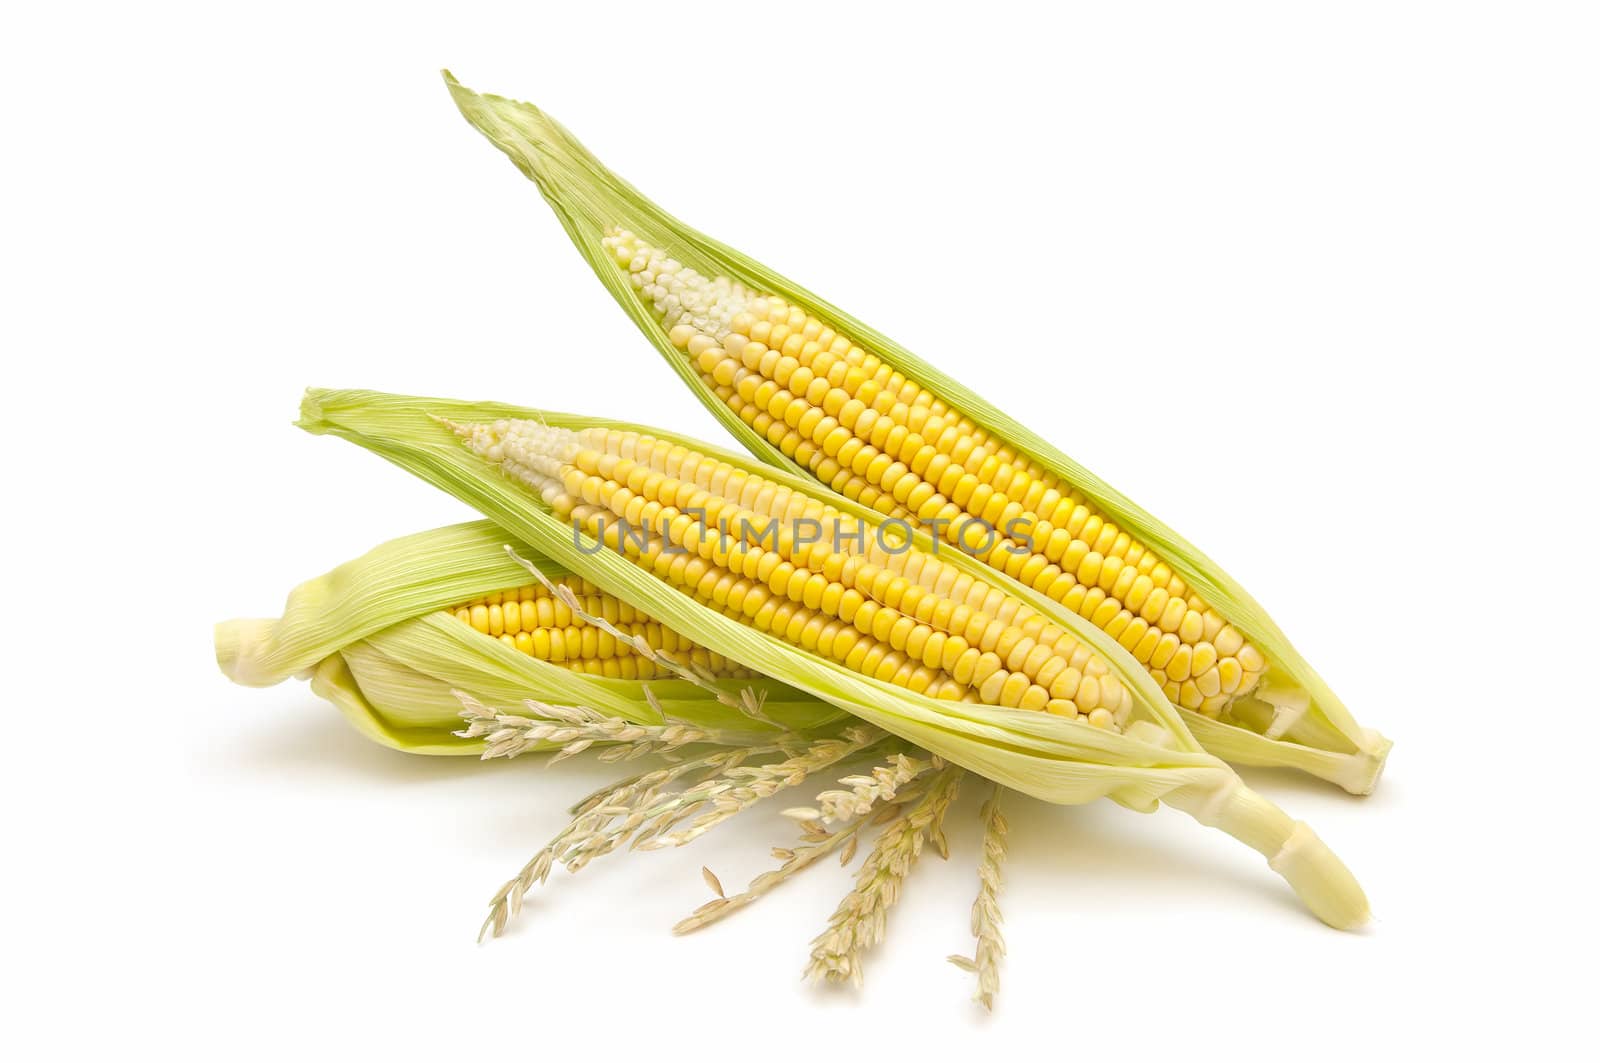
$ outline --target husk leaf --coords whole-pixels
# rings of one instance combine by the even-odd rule
[[[313,691],[335,704],[359,731],[384,745],[414,753],[453,755],[481,753],[484,742],[453,735],[462,725],[457,689],[489,704],[517,712],[525,700],[584,707],[639,723],[660,724],[661,713],[706,729],[761,730],[765,726],[718,700],[711,691],[681,680],[623,680],[583,674],[521,654],[443,612],[446,607],[529,581],[528,572],[507,553],[508,546],[533,559],[539,555],[486,520],[435,529],[388,542],[292,590],[280,619],[235,619],[216,625],[214,641],[219,668],[237,683],[254,686],[272,685],[297,674],[311,678]],[[767,678],[714,681],[710,686],[733,696],[748,688],[763,698],[763,713],[787,729],[810,734],[829,733],[851,719],[837,708]],[[547,562],[540,568],[552,577],[564,574],[562,567]],[[647,685],[661,712],[644,697]]]

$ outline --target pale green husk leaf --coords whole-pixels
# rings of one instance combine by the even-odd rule
[[[457,689],[483,702],[516,711],[526,700],[578,706],[641,723],[660,724],[662,714],[708,729],[758,730],[765,726],[717,699],[713,691],[681,680],[624,680],[583,674],[521,654],[442,611],[476,597],[528,582],[528,572],[507,553],[508,546],[533,559],[539,555],[486,520],[431,530],[394,540],[293,589],[280,618],[231,620],[216,625],[215,646],[219,666],[233,681],[252,686],[272,685],[297,674],[311,678],[313,690],[335,704],[361,733],[392,748],[426,754],[478,754],[484,742],[454,736],[462,724]],[[813,734],[833,731],[851,719],[836,707],[769,679],[731,679],[712,682],[709,687],[734,696],[747,688],[763,698],[763,714],[791,730]],[[561,566],[545,562],[540,569],[552,577],[564,574]],[[647,685],[661,712],[644,696]]]

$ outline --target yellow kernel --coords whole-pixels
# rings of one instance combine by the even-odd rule
[[[909,637],[919,627],[913,619],[901,614],[890,629],[886,641],[897,651],[907,650]]]
[[[1156,628],[1147,628],[1131,651],[1135,660],[1142,664],[1150,664],[1150,656],[1155,654],[1155,649],[1162,639],[1162,633]],[[1138,623],[1145,623],[1141,619]]]
[[[1106,598],[1095,609],[1089,618],[1093,624],[1102,629],[1107,629],[1113,620],[1123,612],[1119,603],[1114,599]]]
[[[956,681],[964,685],[970,685],[977,665],[982,653],[975,648],[968,646],[965,640],[960,640],[961,651],[951,665],[947,665],[946,669]],[[951,655],[949,643],[947,644],[946,656],[947,662]],[[952,644],[958,640],[952,639]]]
[[[1073,699],[1084,679],[1082,672],[1078,668],[1069,666],[1061,672],[1049,686],[1049,692],[1054,699]]]
[[[1180,644],[1175,634],[1168,633],[1161,636],[1147,663],[1154,669],[1164,669],[1177,651]]]
[[[1165,590],[1157,585],[1148,595],[1139,611],[1140,617],[1153,625],[1157,624],[1167,606],[1170,597]]]
[[[996,672],[996,676],[1007,675],[1000,690],[998,699],[1001,705],[1007,707],[1021,707],[1024,696],[1029,692],[1031,685],[1026,676],[1015,672],[1010,673]]]
[[[1192,648],[1187,645],[1180,645],[1166,665],[1165,670],[1168,677],[1181,683],[1190,677]]]
[[[1130,619],[1127,625],[1116,638],[1120,644],[1142,662],[1148,660],[1148,654],[1140,658],[1136,651],[1149,630],[1148,625],[1144,620],[1135,617]]]
[[[1198,710],[1204,701],[1204,697],[1194,680],[1188,680],[1180,684],[1177,701],[1182,707],[1192,710]]]
[[[1216,671],[1220,679],[1222,693],[1230,695],[1237,691],[1243,678],[1243,668],[1235,657],[1228,656],[1218,659]]]
[[[1074,697],[1080,708],[1084,710],[1092,709],[1101,704],[1102,700],[1101,681],[1093,676],[1085,675],[1079,685]]]

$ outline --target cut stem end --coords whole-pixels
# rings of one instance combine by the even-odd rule
[[[1234,776],[1214,787],[1186,787],[1169,794],[1167,802],[1200,822],[1230,834],[1267,857],[1268,866],[1286,880],[1307,907],[1326,924],[1340,930],[1355,930],[1370,919],[1370,906],[1361,887],[1347,867],[1305,823],[1293,820],[1274,804],[1247,788]]]

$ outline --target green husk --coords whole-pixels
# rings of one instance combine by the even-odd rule
[[[1055,803],[1078,804],[1104,797],[1146,812],[1164,801],[1234,835],[1264,854],[1320,918],[1343,929],[1366,919],[1367,902],[1354,878],[1308,829],[1244,787],[1229,767],[1203,750],[1143,669],[1130,656],[1109,653],[1114,644],[1103,632],[1038,593],[1020,587],[1015,593],[1101,654],[1135,699],[1137,722],[1124,734],[1110,733],[1045,714],[931,699],[857,674],[708,609],[569,526],[523,485],[508,479],[461,443],[447,423],[467,424],[526,418],[559,428],[605,427],[640,432],[699,451],[798,491],[817,493],[813,481],[660,429],[533,409],[367,392],[311,389],[302,403],[300,426],[313,433],[335,435],[359,444],[465,501],[550,562],[587,579],[716,652],[829,703],[994,781]],[[992,579],[990,570],[958,551],[943,551],[942,558],[976,577]],[[835,507],[880,529],[882,516],[839,498]],[[911,536],[921,550],[935,549],[926,534]]]
[[[840,710],[769,679],[718,680],[705,688],[680,680],[635,681],[587,675],[531,658],[471,629],[442,610],[476,597],[528,582],[528,572],[506,552],[508,547],[537,562],[539,556],[486,520],[430,530],[394,540],[293,589],[280,619],[239,619],[217,624],[214,640],[218,664],[226,676],[243,685],[268,687],[296,675],[310,678],[313,691],[336,705],[360,732],[379,743],[408,752],[441,755],[481,754],[484,740],[459,738],[461,704],[451,691],[462,690],[484,703],[515,710],[526,700],[584,707],[639,723],[660,724],[663,714],[706,729],[760,730],[764,726],[716,699],[714,689],[733,696],[748,688],[763,698],[763,714],[793,731],[825,734],[850,721]],[[553,578],[566,570],[544,561],[540,569]],[[645,698],[646,685],[662,711]]]
[[[609,227],[622,226],[708,277],[723,275],[807,308],[845,333],[863,348],[952,402],[985,428],[1010,443],[1080,491],[1132,535],[1148,545],[1264,653],[1272,664],[1271,679],[1289,700],[1310,701],[1305,712],[1281,711],[1259,698],[1239,699],[1224,722],[1178,708],[1206,749],[1238,764],[1293,767],[1333,782],[1353,793],[1368,794],[1377,784],[1391,743],[1377,732],[1362,727],[1257,602],[1239,584],[1189,542],[1075,461],[956,381],[830,303],[726,245],[675,219],[607,168],[558,123],[532,105],[468,90],[446,72],[446,84],[463,115],[536,183],[578,249],[619,304],[705,406],[750,452],[771,465],[807,474],[709,391],[599,242]]]

